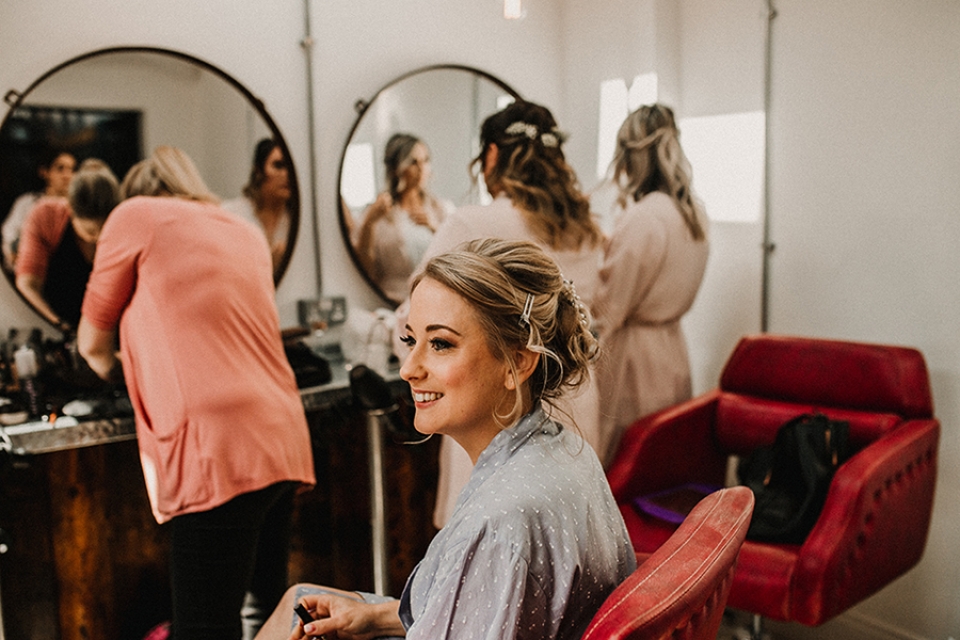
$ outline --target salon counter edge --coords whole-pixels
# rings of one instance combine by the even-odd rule
[[[7,451],[15,455],[33,455],[129,440],[136,439],[134,418],[130,416],[109,418],[87,419],[64,416],[52,422],[38,421],[0,427],[0,451]],[[300,389],[301,400],[307,413],[324,410],[352,399],[349,382],[349,367],[343,363],[331,364],[332,380],[326,384]],[[385,377],[394,393],[402,393],[404,383],[399,378],[396,371],[392,371]]]

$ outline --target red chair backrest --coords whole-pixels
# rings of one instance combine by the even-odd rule
[[[745,487],[731,487],[711,494],[699,502],[669,539],[660,547],[608,597],[586,631],[583,640],[617,639],[654,640],[665,638],[682,638],[690,640],[714,640],[717,635],[732,582],[733,570],[750,521],[754,503],[753,493]]]
[[[721,377],[720,386],[723,391],[802,404],[817,404],[876,413],[895,413],[907,418],[929,418],[933,416],[932,398],[927,370],[922,354],[911,348],[819,339],[762,334],[742,338],[728,360]]]
[[[772,441],[779,426],[798,414],[817,411],[850,422],[851,444],[857,449],[875,440],[907,419],[933,417],[933,406],[928,374],[922,353],[911,348],[821,339],[762,334],[742,338],[727,362],[720,379],[720,396],[717,407],[717,437],[722,446],[733,453],[744,453]]]

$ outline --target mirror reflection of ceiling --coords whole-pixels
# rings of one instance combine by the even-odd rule
[[[53,143],[75,154],[78,162],[91,154],[91,150],[122,146],[128,151],[106,159],[120,181],[131,164],[148,155],[158,145],[171,145],[183,149],[194,161],[211,190],[225,201],[238,198],[249,178],[255,145],[260,138],[273,137],[286,149],[286,144],[260,102],[236,81],[207,63],[174,51],[140,47],[108,49],[80,56],[50,71],[19,94],[12,92],[6,97],[12,107],[0,129],[0,202],[8,203],[0,212],[0,223],[8,216],[10,202],[23,192],[24,182],[10,176],[36,177],[36,166],[24,167],[24,157],[38,154],[37,144]],[[299,225],[299,200],[295,171],[289,162],[292,196],[288,204],[290,227],[286,253],[276,266],[275,281],[279,282],[288,263]],[[102,125],[104,120],[118,116],[138,124],[126,127],[123,134]],[[34,118],[29,128],[23,125],[28,118]],[[12,285],[13,275],[4,270]],[[140,157],[129,158],[132,152]]]
[[[388,140],[396,133],[411,134],[428,146],[432,170],[427,189],[449,207],[487,201],[489,197],[482,185],[474,185],[468,166],[479,151],[479,128],[484,119],[519,97],[515,91],[497,78],[476,69],[451,65],[440,65],[411,72],[393,81],[379,91],[369,103],[358,102],[359,115],[343,153],[340,170],[341,228],[351,256],[367,281],[384,300],[395,305],[403,301],[385,291],[384,278],[397,278],[410,274],[396,273],[377,275],[359,258],[351,236],[361,222],[367,209],[387,186],[384,162],[384,151]]]

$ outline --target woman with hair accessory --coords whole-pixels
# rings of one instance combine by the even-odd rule
[[[707,234],[709,222],[701,204],[693,198],[691,168],[681,147],[673,110],[663,105],[657,104],[642,106],[627,117],[619,130],[610,178],[619,191],[618,203],[621,210],[606,248],[600,283],[593,308],[604,354],[596,368],[602,402],[601,423],[604,431],[614,434],[607,452],[600,452],[602,460],[613,456],[623,430],[638,418],[690,398],[692,394],[689,358],[680,320],[693,303],[705,273],[709,249]]]
[[[588,198],[581,192],[575,173],[566,161],[562,147],[565,138],[549,109],[534,103],[518,100],[483,121],[480,132],[480,151],[472,163],[476,178],[481,178],[493,199],[491,204],[466,206],[456,209],[439,228],[426,252],[426,259],[473,239],[489,237],[534,242],[558,263],[565,277],[575,283],[588,309],[598,281],[598,272],[602,254],[602,234],[590,211]],[[446,436],[441,443],[439,481],[434,523],[440,529],[449,517],[460,491],[470,476],[472,465],[463,449]],[[591,381],[564,399],[555,410],[583,435],[593,448],[602,447],[603,438],[598,426],[599,403],[595,384]],[[401,328],[404,309],[402,305],[397,314]],[[404,350],[399,345],[397,351],[402,361]]]
[[[387,187],[366,210],[353,234],[352,240],[356,254],[366,272],[389,299],[399,303],[407,297],[409,280],[415,266],[419,264],[436,229],[453,209],[452,203],[438,198],[429,191],[428,185],[431,174],[430,150],[420,138],[406,133],[394,133],[386,144],[383,158]]]
[[[99,235],[108,216],[120,200],[117,179],[107,165],[99,159],[90,158],[84,161],[68,183],[67,198],[43,197],[31,211],[24,223],[20,236],[15,281],[18,291],[42,315],[59,329],[66,332],[75,330],[79,321],[84,293],[92,268]]]
[[[251,637],[288,587],[287,565],[295,491],[315,482],[310,438],[299,390],[283,349],[274,292],[270,254],[259,229],[220,207],[188,156],[179,149],[163,145],[129,171],[121,186],[122,201],[104,226],[84,302],[77,340],[79,350],[95,373],[106,379],[118,374],[117,336],[123,374],[134,410],[138,444],[149,499],[157,523],[169,522],[173,638],[229,638]]]
[[[399,373],[409,383],[416,407],[415,428],[423,434],[444,434],[460,444],[476,465],[447,525],[435,536],[398,599],[309,585],[292,586],[257,638],[265,640],[311,636],[363,638],[405,636],[410,639],[487,638],[579,639],[605,598],[635,569],[636,560],[626,529],[596,454],[575,431],[552,419],[546,409],[588,379],[598,345],[589,328],[589,314],[553,259],[533,243],[486,239],[472,242],[431,259],[414,279],[403,339],[410,351]],[[292,612],[299,602],[314,620],[304,626]]]
[[[292,194],[289,182],[289,169],[280,144],[271,138],[263,138],[256,144],[248,182],[243,188],[243,197],[227,200],[222,203],[222,207],[254,223],[261,228],[270,248],[274,273],[286,251],[290,230],[290,217],[288,206]]]

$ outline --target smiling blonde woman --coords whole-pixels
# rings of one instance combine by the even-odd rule
[[[589,314],[553,260],[532,243],[480,239],[432,259],[414,283],[403,337],[411,349],[400,375],[409,382],[416,406],[415,427],[424,434],[447,434],[466,450],[476,464],[448,523],[435,537],[397,599],[310,585],[294,585],[257,637],[262,640],[290,637],[405,637],[413,639],[484,638],[579,639],[607,595],[635,569],[636,560],[622,519],[597,456],[576,431],[550,418],[545,408],[585,381],[598,345],[589,330]],[[294,619],[293,606],[301,602],[315,620],[305,625]]]

